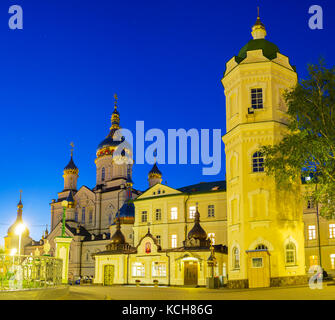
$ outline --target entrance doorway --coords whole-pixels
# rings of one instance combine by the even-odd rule
[[[270,260],[269,253],[267,249],[259,249],[257,250],[253,250],[247,251],[248,259],[248,276],[249,288],[253,288],[270,287]]]
[[[105,265],[104,268],[104,285],[111,285],[113,284],[114,276],[114,265]]]
[[[198,262],[196,261],[184,261],[184,285],[197,285],[198,283]]]

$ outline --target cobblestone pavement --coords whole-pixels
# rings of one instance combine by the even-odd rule
[[[269,300],[273,299],[278,300],[298,300],[302,299],[313,300],[324,299],[331,300],[335,299],[335,285],[324,285],[322,289],[311,289],[307,286],[302,287],[280,288],[248,289],[235,290],[229,289],[223,289],[211,290],[204,288],[163,287],[156,288],[154,287],[116,286],[108,287],[89,285],[84,285],[80,286],[71,286],[54,289],[0,293],[0,300]]]

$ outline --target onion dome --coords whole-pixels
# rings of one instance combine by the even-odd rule
[[[129,223],[133,223],[135,215],[135,207],[132,201],[126,201],[122,206],[120,209],[119,213],[119,217],[122,221],[123,223],[127,223],[129,220]]]
[[[198,240],[203,241],[207,239],[207,234],[204,229],[200,226],[200,214],[197,206],[195,214],[194,225],[193,227],[188,234],[188,238],[189,240],[193,238]]]
[[[269,41],[265,40],[266,32],[265,25],[262,23],[258,13],[258,16],[255,24],[253,25],[251,35],[252,33],[253,39],[248,42],[239,52],[235,62],[239,63],[244,60],[247,56],[247,52],[250,51],[257,50],[261,49],[263,51],[263,55],[267,58],[271,60],[276,58],[278,52],[279,54],[279,49],[276,45]]]
[[[114,151],[121,143],[125,141],[125,137],[115,133],[120,129],[121,129],[120,124],[120,117],[119,113],[117,109],[117,96],[115,93],[114,97],[115,99],[114,110],[112,114],[110,131],[106,138],[98,145],[97,150],[97,157],[105,155],[112,155]]]
[[[148,175],[149,179],[154,178],[160,178],[162,177],[162,173],[161,172],[158,168],[156,162],[155,163],[151,170],[150,170]]]
[[[126,243],[125,238],[120,229],[121,229],[120,223],[120,219],[118,217],[116,225],[116,230],[111,239],[111,243],[116,244],[124,244]]]
[[[7,233],[9,235],[15,235],[15,230],[18,224],[24,223],[22,217],[23,205],[21,199],[21,190],[20,193],[20,200],[17,206],[17,217],[15,222],[8,228]],[[29,231],[26,227],[22,234],[23,237],[28,237],[29,235]]]
[[[73,152],[71,149],[71,158],[69,162],[65,168],[64,169],[64,174],[78,174],[79,172],[79,170],[75,164],[73,160]]]

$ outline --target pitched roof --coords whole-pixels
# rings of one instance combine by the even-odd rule
[[[187,186],[180,188],[176,189],[184,193],[204,192],[216,191],[220,190],[221,191],[226,191],[226,181],[222,180],[224,181],[204,182],[203,182],[196,184]]]

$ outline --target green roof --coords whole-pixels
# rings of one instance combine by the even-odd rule
[[[279,51],[279,48],[273,43],[267,40],[263,39],[252,39],[244,46],[242,48],[239,52],[238,56],[236,58],[236,62],[239,63],[244,60],[247,56],[247,51],[250,51],[262,49],[263,53],[264,56],[271,60],[276,58]]]

